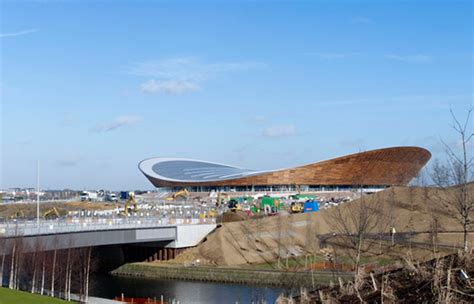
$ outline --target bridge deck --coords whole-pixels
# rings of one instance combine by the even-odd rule
[[[195,219],[197,218],[184,219],[180,218],[174,219],[151,217],[131,217],[129,218],[72,218],[49,220],[39,220],[39,226],[36,220],[29,220],[21,221],[19,220],[0,223],[0,237],[5,237],[7,238],[19,236],[29,236],[38,235],[59,234],[77,232],[113,230],[136,229],[167,227],[173,227],[177,225],[214,224],[215,224],[215,218]]]
[[[128,218],[81,218],[71,219],[41,220],[38,226],[37,221],[25,221],[5,222],[0,224],[0,241],[6,246],[0,246],[6,249],[13,246],[13,241],[22,242],[25,251],[32,251],[39,246],[44,250],[49,250],[79,247],[134,243],[165,242],[168,247],[178,248],[194,246],[216,227],[215,218],[201,219],[172,219],[141,217],[132,217]]]

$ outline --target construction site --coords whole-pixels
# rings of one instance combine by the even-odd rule
[[[152,183],[169,187],[147,192],[104,192],[84,191],[74,200],[63,202],[12,203],[0,205],[1,233],[8,237],[8,228],[34,224],[41,219],[50,229],[66,225],[90,229],[111,229],[118,223],[133,224],[134,230],[150,223],[165,227],[189,226],[191,232],[198,225],[208,225],[210,230],[183,243],[183,239],[195,234],[179,236],[172,242],[157,242],[146,244],[125,244],[95,251],[103,262],[112,261],[120,250],[123,256],[111,270],[115,276],[277,286],[286,290],[278,299],[279,303],[291,303],[296,299],[301,303],[319,302],[323,303],[360,301],[375,302],[379,300],[397,302],[428,301],[434,297],[449,297],[468,303],[474,296],[472,285],[473,267],[471,248],[474,236],[469,225],[462,225],[472,214],[472,209],[459,215],[459,205],[474,196],[474,183],[445,186],[406,186],[429,158],[427,151],[416,148],[391,148],[366,152],[290,170],[250,173],[241,169],[209,163],[192,163],[196,170],[186,161],[172,159],[170,163],[151,166],[158,178],[148,176],[146,168],[140,167]],[[310,189],[323,181],[319,175],[311,175],[320,167],[334,174],[326,178],[326,188]],[[418,296],[410,293],[406,284],[413,284],[410,272],[419,284],[429,285],[431,289],[421,288]],[[267,186],[273,177],[282,175],[291,186]],[[168,180],[179,175],[186,179],[182,182]],[[256,191],[259,182],[265,187],[266,191]],[[347,185],[358,177],[363,182]],[[231,184],[240,184],[238,191],[232,188]],[[445,292],[443,288],[451,288],[458,292]],[[242,180],[254,184],[244,186]],[[382,167],[384,174],[377,173]]]
[[[202,192],[190,192],[185,189],[175,192],[148,193],[135,196],[129,192],[127,200],[112,202],[97,202],[81,201],[65,203],[41,203],[41,216],[53,222],[64,218],[72,222],[86,219],[96,221],[118,217],[133,218],[164,218],[176,221],[190,219],[201,221],[213,219],[218,227],[196,246],[181,250],[175,254],[166,256],[159,251],[149,251],[139,256],[141,271],[127,264],[114,271],[117,275],[142,276],[145,268],[149,276],[157,278],[190,279],[189,271],[206,270],[206,276],[212,268],[224,271],[224,278],[237,268],[250,271],[264,271],[285,272],[292,276],[281,276],[277,282],[268,275],[259,280],[259,284],[273,284],[292,287],[304,286],[310,290],[329,284],[337,283],[338,277],[346,281],[350,280],[358,267],[362,273],[376,273],[405,267],[408,260],[421,263],[462,251],[463,232],[449,205],[438,205],[441,196],[450,195],[435,187],[408,187],[394,186],[378,192],[350,191],[326,192],[242,193],[211,192],[204,196]],[[368,208],[374,208],[374,217],[370,219],[371,229],[366,230],[357,267],[355,261],[356,244],[350,240],[357,236],[356,223],[348,214],[358,214]],[[0,205],[1,218],[13,220],[34,219],[36,215],[36,204]],[[338,216],[342,216],[353,231],[352,235],[338,226]],[[296,272],[316,275],[316,280],[307,278],[295,279]],[[252,282],[252,278],[242,279],[245,275],[240,274],[231,282]],[[180,269],[184,267],[184,273],[169,275],[170,269]],[[469,230],[468,243],[474,242],[474,234]],[[199,274],[193,279],[213,281]],[[469,184],[469,196],[474,193],[474,184]],[[472,279],[472,270],[465,269],[467,275]]]

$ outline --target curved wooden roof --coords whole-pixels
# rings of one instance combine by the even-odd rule
[[[292,168],[270,171],[260,171],[248,170],[248,176],[240,175],[236,178],[231,178],[232,174],[225,178],[208,178],[204,180],[179,180],[163,177],[160,172],[154,174],[141,169],[142,162],[139,167],[148,179],[157,187],[215,186],[237,186],[260,185],[290,185],[294,184],[305,185],[329,185],[334,186],[341,185],[371,185],[375,186],[406,185],[414,178],[431,157],[431,153],[425,149],[417,147],[392,147],[353,154],[333,159]],[[200,162],[193,160],[181,160],[196,164]],[[160,158],[143,161],[152,163],[155,159],[159,163]],[[224,165],[220,165],[234,170],[239,168]],[[209,165],[215,163],[203,162]],[[194,170],[188,166],[187,170]]]

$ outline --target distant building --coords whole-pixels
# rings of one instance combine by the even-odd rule
[[[394,185],[406,185],[414,178],[431,157],[431,153],[425,149],[417,147],[394,147],[353,154],[325,161],[290,168],[274,170],[251,170],[212,162],[179,158],[150,158],[139,163],[139,168],[155,187],[175,189],[185,187],[192,191],[209,191],[213,190],[234,191],[293,191],[298,187],[303,190],[310,191],[336,191],[349,190],[362,187],[377,190]]]

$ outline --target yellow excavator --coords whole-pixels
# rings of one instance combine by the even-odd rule
[[[138,208],[137,204],[135,200],[135,196],[133,192],[131,192],[130,194],[129,192],[128,198],[125,204],[123,214],[126,216],[128,216],[130,211],[129,210],[130,208],[131,212],[135,212],[134,213],[138,212]],[[133,206],[133,208],[130,207]]]
[[[208,212],[208,216],[212,218],[216,217],[216,213],[217,214],[215,209],[210,209]]]
[[[52,207],[52,208],[48,210],[43,213],[43,217],[46,219],[57,218],[61,217],[60,216],[59,212],[56,207]]]
[[[171,201],[177,199],[179,197],[181,197],[185,199],[189,196],[189,193],[187,189],[185,188],[181,189],[183,190],[178,191],[170,196],[164,199]]]
[[[303,203],[295,201],[291,203],[291,213],[302,213],[304,209]]]

